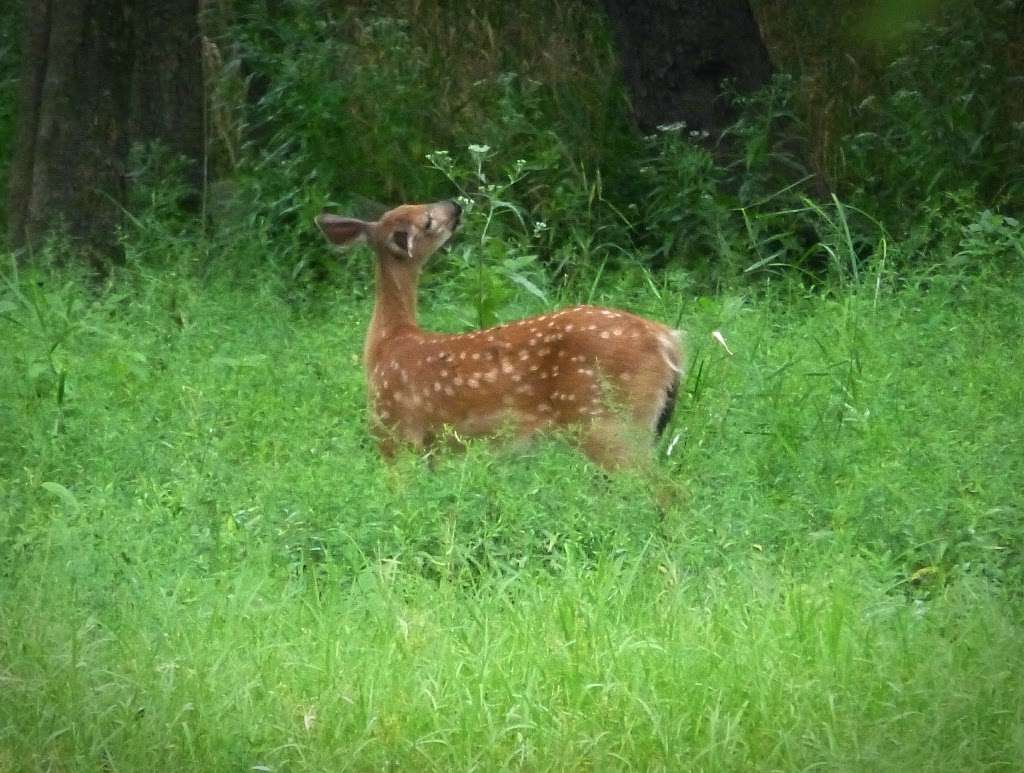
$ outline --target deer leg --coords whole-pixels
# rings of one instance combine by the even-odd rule
[[[590,459],[607,470],[616,470],[641,467],[648,455],[640,452],[640,445],[635,434],[636,430],[630,423],[617,417],[604,417],[593,420],[583,431],[582,446],[584,451]]]

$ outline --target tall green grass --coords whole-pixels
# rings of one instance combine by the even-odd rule
[[[417,766],[432,769],[1016,769],[1024,753],[1021,575],[1022,392],[1021,283],[1014,275],[934,273],[912,281],[880,271],[835,294],[781,281],[755,295],[684,296],[674,284],[621,270],[590,284],[591,301],[630,307],[688,329],[692,350],[691,375],[652,472],[606,477],[558,438],[513,451],[475,442],[464,452],[383,465],[367,440],[359,349],[368,312],[365,253],[344,258],[353,278],[335,297],[298,296],[274,269],[242,278],[219,263],[155,271],[136,264],[100,288],[65,274],[7,272],[1,300],[0,424],[0,766],[10,769],[357,770]],[[455,329],[468,306],[442,262],[422,302],[425,326]],[[536,308],[541,300],[528,294],[500,309],[505,318]],[[733,355],[710,338],[720,330]],[[552,289],[560,303],[576,291]]]

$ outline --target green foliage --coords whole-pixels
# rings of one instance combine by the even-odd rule
[[[186,183],[187,159],[176,156],[159,142],[131,147],[128,160],[129,197],[125,209],[125,224],[121,238],[128,263],[158,269],[177,268],[191,272],[200,264],[209,245],[202,240],[202,226],[195,221],[195,194]]]
[[[1024,115],[1018,95],[1023,76],[1018,42],[1024,34],[1024,15],[1014,0],[984,4],[948,3],[912,0],[874,4],[870,9],[858,2],[784,4],[763,0],[756,3],[763,32],[777,62],[798,78],[794,111],[807,127],[807,159],[815,174],[841,197],[870,212],[898,237],[921,229],[923,215],[945,208],[950,196],[975,195],[981,208],[1009,208],[1010,215],[1019,215],[1024,193],[1024,180],[1018,160],[1024,147]]]
[[[50,401],[53,408],[52,431],[56,435],[64,431],[66,386],[70,367],[68,350],[75,342],[75,338],[90,329],[85,320],[87,313],[87,299],[77,281],[70,279],[60,286],[46,286],[30,281],[22,281],[16,263],[12,258],[9,275],[2,276],[0,291],[0,322],[20,328],[33,344],[11,363],[22,378],[33,396],[42,401]]]
[[[0,760],[9,767],[226,769],[384,767],[685,768],[696,758],[715,770],[810,767],[955,770],[1013,766],[1020,753],[1022,535],[1020,508],[1023,351],[1017,323],[1024,311],[1019,273],[933,269],[897,290],[862,274],[840,294],[810,293],[797,283],[774,282],[758,301],[734,292],[686,301],[681,322],[691,335],[692,373],[652,471],[607,477],[557,437],[520,449],[473,443],[465,450],[383,464],[367,441],[359,352],[370,301],[341,296],[327,308],[293,303],[273,267],[242,278],[221,258],[201,272],[188,260],[162,268],[151,254],[98,287],[50,269],[7,270],[0,296],[0,423],[0,648],[5,653]],[[607,273],[592,291],[600,298],[666,319],[679,303],[667,278],[622,270]],[[991,214],[962,226],[964,255],[1013,243],[1013,223]],[[451,316],[447,278],[426,291],[425,324],[443,329]],[[492,224],[511,245],[526,245],[533,231],[513,214],[497,214]],[[494,198],[473,190],[467,238],[479,241]],[[48,357],[67,375],[59,405]],[[710,338],[718,330],[733,354]]]
[[[755,4],[762,30],[782,73],[759,94],[741,95],[723,83],[724,95],[739,107],[739,120],[720,137],[695,136],[686,126],[641,139],[630,125],[618,62],[600,9],[583,2],[477,3],[470,7],[378,0],[278,3],[248,0],[206,8],[204,55],[209,76],[209,150],[214,182],[202,195],[203,224],[181,210],[173,164],[135,157],[130,176],[135,258],[181,253],[174,243],[195,238],[197,226],[229,250],[244,272],[269,259],[300,294],[324,281],[350,282],[336,263],[325,258],[311,218],[326,206],[369,218],[398,202],[452,196],[466,178],[438,175],[425,156],[441,148],[457,157],[468,145],[488,146],[490,169],[510,170],[522,159],[527,178],[513,189],[513,204],[525,220],[545,223],[547,228],[510,260],[535,254],[551,285],[576,293],[604,273],[637,264],[687,274],[691,286],[715,288],[789,274],[823,287],[881,266],[910,271],[956,251],[961,223],[986,213],[1019,219],[1024,190],[1018,159],[1024,146],[1024,114],[1015,96],[1021,77],[1017,44],[1024,21],[1015,2],[988,7],[907,2],[866,11],[855,3]],[[484,260],[503,265],[504,234],[496,232],[465,275],[477,300],[477,321],[496,318],[509,283],[500,275],[525,276],[518,268],[481,270]],[[0,148],[12,145],[16,23],[0,32],[0,96]]]
[[[734,214],[736,198],[729,194],[725,172],[715,165],[712,156],[698,145],[672,132],[666,132],[661,136],[651,138],[648,162],[638,170],[648,189],[648,197],[630,212],[650,235],[652,256],[660,263],[681,262],[692,264],[691,256],[702,256],[708,267],[717,277],[734,275],[743,256],[735,252],[741,241]],[[706,259],[715,255],[715,261]]]
[[[952,48],[941,43],[958,35],[943,14],[932,14],[871,52],[877,77],[853,78],[848,100],[820,110],[825,85],[846,75],[837,61],[814,76],[813,40],[801,41],[794,75],[781,74],[757,95],[724,94],[739,107],[739,119],[718,139],[676,126],[642,139],[628,126],[623,92],[602,16],[572,1],[511,10],[501,3],[476,4],[469,12],[429,3],[408,8],[390,2],[269,4],[253,1],[208,9],[212,160],[219,177],[202,196],[202,225],[180,207],[179,173],[154,148],[134,155],[127,250],[131,258],[154,264],[197,252],[184,248],[195,238],[205,245],[200,263],[223,259],[243,275],[270,264],[298,298],[317,296],[326,285],[365,291],[363,267],[325,252],[311,219],[325,207],[371,219],[396,202],[462,195],[470,206],[467,229],[432,282],[449,284],[451,298],[472,298],[474,327],[495,322],[521,290],[543,302],[553,296],[590,298],[605,276],[642,265],[671,275],[674,285],[715,290],[784,277],[829,290],[889,271],[912,272],[963,252],[961,229],[985,216],[1015,218],[1018,128],[1012,103],[996,92],[1013,78],[1009,65],[982,50],[988,41],[1001,51],[996,22],[1013,29],[1006,7],[988,19],[966,10],[967,35]],[[810,7],[785,12],[789,30],[807,23],[824,39],[837,36],[845,11],[834,17]],[[762,21],[783,61],[788,59],[769,9],[761,8]],[[482,167],[465,154],[468,147],[488,147]],[[995,251],[1012,265],[1014,248],[1005,240]],[[976,262],[981,245],[965,247]]]
[[[489,146],[469,145],[470,165],[461,165],[448,151],[437,151],[427,156],[431,166],[443,174],[459,191],[464,217],[463,235],[453,253],[454,272],[464,277],[461,282],[468,292],[476,316],[467,327],[485,328],[498,323],[498,310],[514,297],[515,286],[528,292],[545,304],[548,298],[528,274],[538,255],[527,252],[532,237],[541,234],[547,228],[541,221],[528,225],[524,207],[514,201],[514,189],[521,186],[530,171],[525,160],[520,160],[493,180],[484,165],[488,165],[493,151]]]
[[[740,119],[719,141],[673,126],[641,139],[628,128],[607,34],[593,8],[577,3],[244,2],[209,6],[212,160],[221,178],[204,194],[201,224],[186,205],[179,163],[158,146],[133,151],[124,265],[98,284],[73,272],[60,242],[2,273],[0,301],[0,769],[689,769],[1010,769],[1022,759],[1022,660],[1024,359],[1018,321],[1024,316],[1016,125],[1007,63],[993,59],[999,25],[1012,29],[1011,4],[965,13],[961,38],[942,14],[878,47],[886,66],[831,92],[802,71],[739,101]],[[360,352],[371,301],[365,250],[333,257],[310,224],[323,205],[372,218],[379,203],[456,196],[465,208],[464,229],[424,274],[423,326],[465,330],[580,300],[626,307],[687,330],[692,364],[674,420],[645,472],[606,476],[573,450],[571,434],[520,447],[471,442],[465,450],[380,462],[367,437]],[[805,44],[820,46],[847,16],[815,2],[787,12],[819,10]]]
[[[986,209],[978,213],[973,221],[964,226],[958,250],[953,257],[954,264],[970,267],[1017,273],[1024,267],[1024,235],[1019,221],[1015,218],[998,214]]]
[[[854,130],[843,141],[840,173],[849,186],[856,188],[862,201],[887,207],[887,216],[894,224],[905,225],[921,204],[943,193],[973,187],[985,203],[1020,202],[1024,196],[1024,175],[1017,160],[1024,146],[1024,114],[1020,113],[1019,101],[1009,95],[1024,83],[1024,72],[1014,71],[1009,36],[1023,27],[1016,2],[1001,2],[991,8],[961,4],[929,23],[919,23],[900,36],[875,90],[850,110]]]
[[[453,192],[425,161],[427,153],[442,147],[453,152],[474,143],[495,148],[495,164],[509,167],[519,158],[529,159],[536,172],[525,203],[533,211],[552,191],[573,183],[590,165],[616,166],[617,150],[629,133],[621,86],[603,76],[615,62],[597,12],[578,3],[533,3],[513,9],[494,2],[469,9],[433,4],[415,6],[386,2],[342,3],[302,2],[270,10],[260,2],[239,3],[236,18],[226,25],[220,41],[222,80],[236,80],[246,71],[249,101],[231,114],[246,139],[239,154],[237,199],[247,202],[246,222],[273,223],[275,242],[296,261],[310,244],[304,238],[312,218],[324,205],[337,206],[362,216],[378,215],[382,203],[437,199]],[[524,24],[533,17],[548,20],[549,25]]]

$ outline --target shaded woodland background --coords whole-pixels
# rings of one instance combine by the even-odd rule
[[[9,180],[5,216],[10,244],[42,257],[47,240],[63,233],[75,238],[84,259],[98,267],[123,261],[125,239],[198,238],[238,249],[234,260],[251,260],[269,244],[282,267],[305,267],[314,237],[308,223],[325,205],[369,214],[380,205],[452,195],[452,173],[480,190],[466,147],[486,147],[486,178],[501,179],[519,162],[526,176],[512,189],[517,210],[546,225],[537,248],[550,265],[631,260],[684,270],[694,281],[713,284],[792,270],[818,280],[878,257],[919,265],[935,254],[956,255],[971,225],[1010,236],[1024,199],[1021,153],[1024,137],[1024,3],[1008,1],[986,4],[924,0],[872,3],[772,2],[712,4],[663,0],[633,6],[619,2],[431,3],[229,0],[167,3],[77,2],[53,11],[47,1],[6,2],[0,44],[0,175]],[[447,177],[424,157],[439,149],[455,155]],[[511,227],[506,239],[526,238]]]

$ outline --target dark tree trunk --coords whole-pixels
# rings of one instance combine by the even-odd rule
[[[749,92],[765,84],[772,73],[771,65],[747,0],[647,0],[640,2],[625,0],[603,0],[614,31],[637,123],[645,131],[652,131],[656,126],[684,121],[689,129],[717,134],[728,125],[734,116],[727,101],[720,97],[722,79],[733,79],[739,92]]]
[[[125,200],[128,149],[132,142],[158,139],[197,162],[202,158],[202,81],[196,0],[171,2],[118,0],[29,0],[28,5],[18,125],[8,190],[9,237],[15,247],[37,245],[50,231],[65,230],[96,264],[115,258],[119,251],[117,235]]]
[[[199,0],[149,0],[134,3],[134,7],[143,6],[142,10],[134,12],[132,18],[135,59],[133,74],[129,131],[132,142],[159,141],[176,155],[185,157],[190,162],[185,174],[193,190],[198,194],[203,182],[202,162],[204,149],[202,44],[198,24]]]
[[[124,118],[128,111],[128,85],[131,71],[130,38],[122,0],[86,0],[79,2],[32,0],[27,20],[27,42],[18,131],[9,187],[9,233],[15,245],[32,244],[54,226],[62,227],[101,255],[116,247],[116,228],[120,217],[117,205],[124,195],[124,163],[128,141]]]

